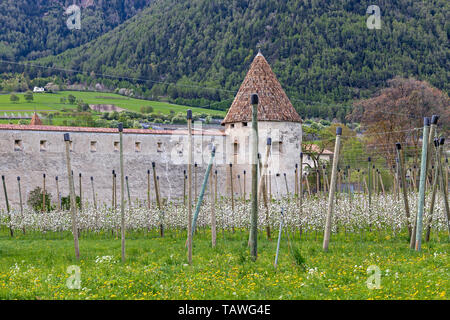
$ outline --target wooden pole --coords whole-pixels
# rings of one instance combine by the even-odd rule
[[[46,209],[46,175],[44,172],[43,177],[43,196],[42,211],[44,212],[48,211]]]
[[[251,217],[250,240],[250,251],[253,261],[256,261],[257,257],[257,235],[258,231],[257,227],[258,219],[258,177],[257,175],[258,173],[258,125],[258,94],[251,94],[252,114],[252,155],[251,159],[252,161],[251,165],[252,171],[252,204]]]
[[[114,202],[115,204],[115,181],[114,177],[115,175],[115,170],[112,170],[112,201],[111,205],[112,211],[115,207]]]
[[[427,171],[427,159],[428,155],[427,154],[429,133],[430,129],[430,120],[427,116],[424,121],[422,152],[421,166],[420,179],[419,192],[418,207],[416,225],[415,240],[415,251],[421,251],[422,230],[422,226],[423,214],[425,198],[425,186]]]
[[[240,174],[237,175],[239,187],[239,193],[241,197],[243,196],[243,192],[241,183]]]
[[[83,204],[82,199],[83,201],[82,192],[82,175],[83,174],[79,173],[79,192],[80,196],[79,194],[80,200],[80,213],[83,209]]]
[[[331,231],[332,217],[334,206],[334,196],[336,189],[336,185],[337,165],[339,160],[340,144],[340,140],[342,133],[342,128],[337,126],[336,131],[336,137],[334,153],[333,157],[332,172],[330,190],[328,202],[327,214],[325,230],[324,234],[323,247],[323,251],[328,251],[329,244],[331,235]]]
[[[368,185],[367,183],[368,193],[369,211],[370,213],[371,205],[371,195],[372,191],[371,174],[371,157],[368,157]]]
[[[72,231],[74,239],[74,245],[76,258],[78,261],[80,256],[79,254],[78,231],[77,223],[76,206],[76,199],[72,172],[71,168],[70,155],[70,137],[68,133],[64,133],[64,138],[66,150],[66,162],[69,181],[70,199],[71,204],[70,206],[72,218]]]
[[[127,194],[128,202],[128,206],[131,210],[131,199],[129,185],[128,176],[125,176],[126,184]]]
[[[55,178],[57,193],[57,207],[58,211],[61,211],[62,207],[61,209],[61,200],[59,186],[58,176],[55,177]]]
[[[23,207],[22,195],[21,191],[20,176],[18,176],[17,178],[18,186],[19,198],[20,210],[22,220],[24,218]],[[26,232],[24,225],[22,229],[24,234],[26,233]]]
[[[235,210],[234,203],[234,193],[233,182],[233,178],[232,163],[229,164],[230,170],[230,189],[231,197],[232,213],[232,217],[233,221],[232,230],[233,234],[235,232],[234,225],[234,214]]]
[[[92,197],[93,201],[94,209],[97,209],[96,201],[95,192],[94,183],[94,179],[91,175],[90,179],[91,181]]]
[[[263,167],[259,181],[258,188],[258,199],[263,199],[264,206],[266,211],[266,233],[269,240],[271,236],[269,220],[269,213],[270,215],[269,208],[267,190],[267,183],[266,183],[268,176],[267,171],[268,173],[268,165],[270,153],[271,145],[271,137],[267,138],[267,139],[265,159],[263,166]],[[250,238],[249,241],[250,243]]]
[[[382,178],[381,172],[382,171],[378,170],[379,182],[380,182],[383,196],[385,196],[385,191],[384,184]],[[404,187],[405,187],[406,182],[406,178],[405,176]]]
[[[14,236],[14,234],[11,222],[10,208],[9,203],[7,191],[5,179],[5,177],[6,176],[2,175],[2,180],[4,192],[6,206],[9,220],[10,220],[10,225],[9,230],[10,228],[10,234],[12,238]]]
[[[197,180],[197,171],[198,171],[197,167],[198,167],[196,162],[194,165],[194,202],[198,201],[197,200],[198,195],[197,188],[198,187],[197,184],[198,183]]]
[[[444,175],[443,168],[441,160],[441,158],[443,155],[443,147],[445,142],[445,138],[441,137],[439,141],[440,145],[439,151],[440,153],[438,158],[437,159],[437,166],[439,166],[439,170],[440,174],[439,177],[440,183],[440,187],[444,203],[444,208],[446,213],[448,230],[449,236],[450,238],[450,213],[448,199],[448,190],[445,182],[444,181]]]
[[[309,182],[308,178],[308,175],[305,171],[305,177],[307,188],[308,194],[310,198],[311,196],[311,191]]]
[[[188,233],[187,237],[188,245],[188,262],[190,266],[192,263],[192,158],[193,154],[192,145],[192,110],[188,109],[187,112],[188,137]]]
[[[244,194],[244,205],[246,202],[246,170],[244,170],[243,173],[243,189],[244,191],[243,190]],[[245,211],[245,206],[244,209]]]
[[[295,165],[294,180],[295,187],[294,188],[294,197],[298,197],[298,164],[296,163]]]
[[[289,200],[289,189],[287,180],[287,176],[286,173],[284,173],[284,177],[286,189],[286,193]]]
[[[151,204],[150,187],[151,183],[150,182],[150,171],[148,168],[147,173],[147,206],[149,210],[151,208]]]
[[[404,185],[405,184],[406,176],[405,178],[404,162],[404,158],[402,149],[400,143],[396,143],[397,156],[399,160],[399,164],[400,178]],[[410,212],[409,205],[406,188],[402,188],[403,193],[403,197],[405,209],[406,219],[407,219],[408,231],[409,237],[411,237],[412,232],[412,228],[410,222]],[[399,189],[400,185],[398,185]]]
[[[316,192],[318,196],[320,193],[320,181],[319,170],[318,168],[320,167],[317,167],[316,170]]]
[[[304,153],[300,152],[300,158],[299,177],[299,212],[300,216],[302,215],[302,211],[303,193],[303,154]]]
[[[211,213],[211,242],[213,249],[216,245],[216,220],[215,209],[216,203],[214,193],[214,185],[213,172],[211,169],[210,174],[210,193]],[[245,184],[245,179],[244,181],[244,186]],[[245,202],[245,197],[244,200]]]
[[[432,194],[430,202],[429,213],[428,221],[427,225],[427,229],[425,238],[425,242],[429,242],[430,238],[431,231],[432,217],[434,209],[436,195],[438,183],[439,170],[439,166],[437,164],[437,159],[440,155],[439,148],[439,139],[434,139],[434,141],[436,162],[435,160],[436,165],[433,167],[434,171],[432,189]],[[429,153],[433,152],[429,149]]]
[[[158,209],[160,212],[160,236],[163,237],[164,237],[164,229],[162,221],[161,210],[161,203],[159,187],[157,179],[156,170],[156,166],[155,162],[152,162],[153,175],[154,181],[154,185],[156,200],[158,208]]]
[[[279,232],[277,242],[276,254],[275,259],[274,266],[275,270],[277,267],[278,259],[279,255],[280,243],[282,233],[284,213],[284,208],[282,208],[281,213],[280,219]]]
[[[196,221],[197,221],[204,195],[207,185],[214,159],[215,155],[215,146],[212,147],[212,148],[210,160],[207,168],[206,171],[202,185],[201,191],[199,197],[197,201],[196,207],[192,223],[192,233],[194,233],[196,228]]]
[[[116,177],[117,179],[117,175],[115,172],[113,177],[114,179],[114,210],[118,209],[117,208],[117,181]]]
[[[124,176],[124,172],[123,149],[123,124],[119,122],[118,127],[120,143],[120,172],[121,194],[121,244],[122,262],[126,261],[125,260],[125,203]],[[80,181],[80,196],[81,194],[81,179]],[[81,173],[80,175],[80,180],[81,178]]]

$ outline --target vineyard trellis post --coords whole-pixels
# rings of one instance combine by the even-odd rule
[[[97,209],[96,198],[95,193],[94,182],[94,178],[92,175],[90,178],[91,182],[92,194],[93,204],[95,209]]]
[[[83,174],[79,173],[79,192],[80,196],[79,194],[80,200],[80,213],[83,209],[83,204],[82,199],[83,201],[82,192],[82,175]]]
[[[121,195],[121,250],[122,262],[126,261],[125,260],[125,210],[124,203],[125,201],[124,178],[123,143],[123,124],[119,122],[118,127],[120,143],[120,173]],[[81,179],[80,181],[80,196],[81,194]],[[81,173],[80,175],[80,180],[81,178]]]
[[[372,191],[371,174],[371,157],[368,157],[368,179],[367,183],[368,197],[368,207],[370,213],[371,205],[371,199]]]
[[[127,195],[128,202],[128,206],[131,210],[131,199],[129,185],[129,181],[128,176],[125,176],[126,183]]]
[[[342,132],[342,128],[337,126],[336,131],[336,137],[334,153],[333,157],[332,170],[331,180],[327,211],[326,223],[323,244],[323,250],[328,251],[329,244],[331,233],[332,216],[334,205],[334,194],[336,190],[336,186],[337,166],[339,160],[340,144],[340,140]]]
[[[23,220],[24,215],[23,208],[23,204],[21,188],[20,180],[21,180],[19,175],[17,178],[18,186],[19,199],[20,209],[21,217]],[[24,225],[22,229],[24,234],[26,233],[25,227]]]
[[[188,227],[187,225],[188,231],[187,239],[188,245],[188,262],[190,266],[192,263],[192,155],[192,151],[193,153],[192,146],[192,110],[188,108],[187,113],[188,139],[188,187],[187,185],[188,191]]]
[[[57,209],[59,212],[62,208],[61,207],[61,198],[60,194],[58,176],[56,176],[55,179],[56,184],[57,198]]]
[[[427,172],[428,146],[428,141],[430,130],[430,120],[427,116],[424,120],[423,139],[422,148],[421,167],[420,176],[419,193],[418,204],[415,233],[415,251],[421,251],[422,229],[423,213],[424,209],[425,195],[425,185]]]
[[[150,187],[150,171],[148,168],[147,173],[147,206],[149,210],[151,208],[151,204]]]
[[[214,190],[214,183],[213,172],[211,169],[210,174],[210,193],[211,213],[211,238],[212,244],[211,242],[213,249],[216,245],[216,219],[215,208],[216,204]]]
[[[444,208],[446,212],[447,222],[448,232],[450,238],[450,213],[448,199],[448,193],[446,183],[448,183],[448,181],[444,182],[444,178],[443,169],[441,158],[443,154],[443,147],[445,142],[445,138],[441,137],[439,141],[440,145],[439,156],[436,161],[438,161],[437,166],[439,166],[440,176],[439,174],[440,183],[440,187],[443,198],[444,204]]]
[[[402,148],[400,143],[396,143],[397,156],[399,160],[398,165],[400,173],[400,179],[403,184],[403,188],[402,190],[404,203],[406,218],[407,220],[408,232],[410,238],[412,233],[412,228],[410,222],[410,212],[408,198],[407,194],[407,190],[405,187],[405,182],[406,180],[404,166],[404,158]]]
[[[162,209],[161,204],[160,192],[159,188],[158,179],[156,172],[156,163],[154,162],[152,162],[152,166],[154,182],[154,185],[156,200],[160,216],[160,236],[163,237],[164,237],[164,230],[161,212]]]
[[[43,193],[42,210],[44,212],[46,212],[46,175],[44,172],[43,177]]]
[[[258,186],[258,199],[263,199],[263,203],[266,211],[266,228],[267,238],[269,239],[271,238],[271,234],[269,222],[269,204],[267,191],[268,187],[267,185],[269,156],[270,156],[271,143],[272,141],[270,137],[267,138],[266,149],[265,160],[263,166]]]
[[[194,233],[196,228],[196,224],[200,210],[206,188],[213,163],[215,156],[215,146],[212,147],[211,156],[208,165],[207,169],[206,170],[199,197],[198,197],[195,211],[192,223],[192,234]]]
[[[7,210],[8,218],[10,221],[10,225],[9,230],[10,228],[10,234],[12,238],[14,234],[12,227],[11,222],[11,220],[10,209],[8,197],[7,190],[6,186],[5,177],[6,176],[2,175],[2,180],[4,192],[6,206]]]
[[[432,217],[434,209],[436,195],[438,183],[439,177],[438,179],[439,173],[439,167],[437,164],[437,159],[440,155],[439,149],[439,139],[435,138],[434,140],[435,152],[435,162],[436,164],[433,169],[434,169],[432,188],[432,192],[429,209],[429,215],[427,223],[427,229],[425,238],[425,242],[429,242],[430,238],[431,232]],[[429,153],[433,152],[430,148]]]
[[[229,164],[230,172],[230,194],[231,198],[232,214],[233,221],[232,230],[233,234],[235,232],[234,225],[234,214],[235,210],[234,201],[234,195],[233,180],[233,176],[232,163]]]
[[[76,258],[78,261],[80,256],[79,252],[78,233],[77,220],[75,191],[74,187],[72,169],[71,171],[70,152],[70,138],[69,133],[65,133],[64,136],[66,156],[66,161],[68,176],[70,195],[70,207],[72,219],[72,231],[74,239],[74,245]]]
[[[251,218],[250,241],[250,249],[251,255],[253,260],[256,261],[257,257],[257,242],[258,204],[258,178],[257,174],[258,166],[258,117],[257,119],[258,111],[258,106],[259,100],[257,94],[251,94],[252,114],[252,155],[251,159],[252,161],[251,165],[252,171],[252,203]]]

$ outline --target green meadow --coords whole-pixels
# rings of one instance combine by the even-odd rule
[[[188,109],[192,109],[193,113],[204,113],[210,115],[218,115],[225,116],[225,111],[211,110],[212,109],[190,107],[162,102],[137,99],[111,93],[71,91],[63,91],[55,93],[33,93],[34,100],[30,102],[25,101],[23,93],[15,93],[21,99],[17,102],[10,102],[10,94],[4,94],[0,95],[0,114],[15,112],[33,112],[33,110],[51,112],[61,111],[64,109],[71,109],[76,110],[76,105],[70,105],[67,101],[65,104],[60,101],[62,97],[66,98],[71,94],[78,99],[82,99],[84,103],[91,104],[113,104],[119,107],[130,111],[139,112],[142,106],[149,106],[153,107],[155,113],[160,112],[164,114],[169,114],[171,110],[176,113],[180,112],[184,112]]]
[[[321,237],[291,235],[291,251],[285,235],[281,242],[278,269],[273,268],[277,239],[268,240],[260,233],[257,262],[252,262],[247,245],[248,233],[242,230],[231,232],[218,230],[217,248],[212,248],[209,229],[198,230],[194,238],[192,266],[187,264],[185,244],[186,232],[167,230],[165,238],[160,238],[157,230],[127,233],[125,262],[121,262],[120,240],[109,232],[91,233],[82,232],[80,240],[80,261],[75,259],[71,234],[54,232],[24,234],[17,230],[12,239],[7,229],[0,230],[0,299],[236,299],[449,299],[449,243],[446,233],[424,245],[420,253],[410,249],[405,235],[398,235],[394,238],[373,232],[361,239],[359,235],[334,235],[328,252],[323,252]],[[76,276],[68,272],[68,267],[74,265],[80,268],[80,288],[69,289],[67,285]],[[376,283],[370,268],[379,268],[379,287],[367,285]]]

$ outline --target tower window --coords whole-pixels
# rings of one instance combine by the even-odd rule
[[[248,123],[246,122],[242,122],[242,126],[246,127],[247,125],[248,127]]]
[[[239,144],[237,142],[233,143],[234,156],[235,154],[236,156],[239,152]]]
[[[231,128],[234,128],[236,126],[233,124],[231,124]]]
[[[273,154],[281,154],[283,152],[282,143],[281,141],[276,141],[274,142],[273,142],[272,146],[272,150]]]
[[[162,147],[162,142],[157,142],[157,152],[163,152]]]
[[[120,145],[118,141],[115,141],[114,144],[114,152],[119,152]]]
[[[135,142],[135,152],[141,152],[141,142]]]
[[[23,149],[23,147],[22,140],[15,140],[14,145],[14,151],[22,151]]]

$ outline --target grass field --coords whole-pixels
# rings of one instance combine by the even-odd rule
[[[196,113],[204,113],[213,115],[225,115],[224,111],[213,110],[209,109],[189,107],[162,102],[143,100],[131,98],[112,93],[90,92],[68,91],[63,91],[55,93],[35,93],[33,102],[26,102],[24,98],[24,94],[17,93],[20,99],[17,103],[10,102],[10,94],[0,95],[0,114],[14,112],[33,112],[35,108],[39,111],[60,111],[63,109],[76,109],[76,105],[64,104],[59,101],[63,97],[68,97],[70,93],[78,99],[82,99],[86,104],[113,104],[121,108],[136,112],[140,112],[140,106],[152,106],[156,113],[160,112],[164,114],[169,114],[172,109],[175,113],[184,112],[189,108]]]
[[[247,233],[239,230],[235,233],[225,232],[225,240],[220,230],[216,248],[211,248],[209,230],[200,230],[194,237],[193,266],[186,265],[185,233],[167,230],[165,238],[159,238],[157,231],[127,233],[127,259],[125,263],[120,262],[120,239],[114,239],[110,232],[98,234],[82,234],[80,241],[80,261],[75,260],[72,239],[70,233],[32,233],[24,235],[17,231],[13,239],[4,227],[0,233],[0,299],[448,299],[449,289],[449,242],[445,234],[436,241],[424,244],[421,252],[410,251],[405,234],[393,238],[369,232],[363,242],[359,236],[341,234],[333,237],[329,252],[324,253],[321,248],[321,235],[316,241],[313,236],[300,240],[298,234],[291,240],[300,251],[304,261],[303,268],[299,265],[301,258],[296,259],[289,253],[286,238],[282,241],[278,269],[274,270],[273,264],[277,240],[267,241],[260,232],[258,261],[254,262],[250,259],[247,246]],[[81,271],[81,289],[67,289],[66,282],[70,275],[66,271],[70,265],[78,265]],[[369,276],[367,269],[371,264],[381,269],[381,289],[368,289],[367,282]]]

